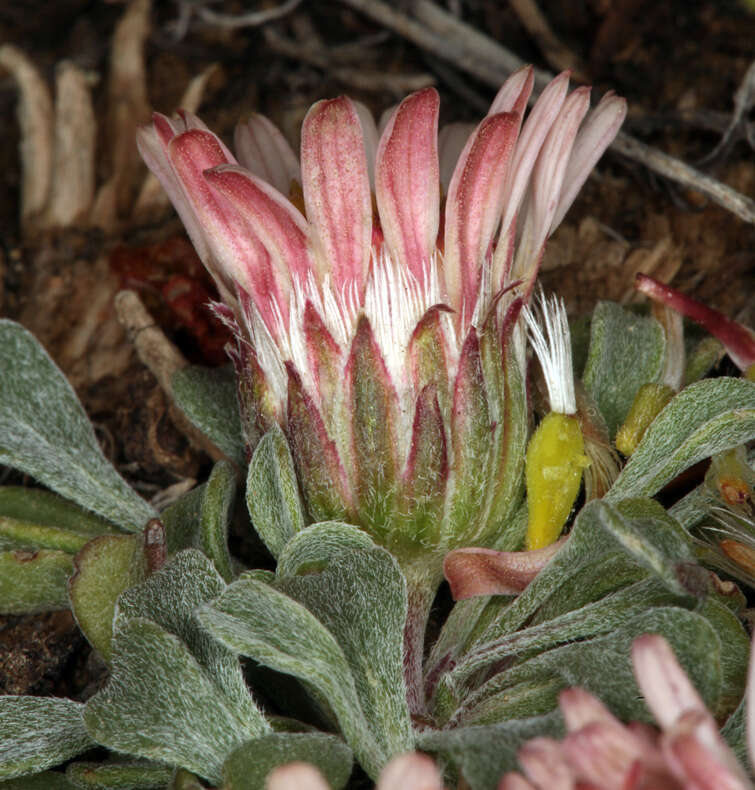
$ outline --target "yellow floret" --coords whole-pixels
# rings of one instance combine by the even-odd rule
[[[542,421],[529,442],[526,459],[526,479],[529,519],[526,542],[529,550],[546,547],[558,538],[569,515],[580,488],[583,470],[590,462],[584,452],[584,442],[578,420],[573,416],[551,412]]]
[[[664,384],[658,383],[649,383],[642,386],[637,393],[627,416],[623,424],[617,432],[615,443],[618,450],[628,457],[634,452],[645,433],[647,429],[661,411],[676,394],[673,389]]]

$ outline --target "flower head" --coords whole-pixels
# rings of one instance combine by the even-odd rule
[[[422,543],[446,543],[463,526],[467,541],[499,523],[516,485],[504,479],[506,402],[505,345],[521,365],[523,336],[512,328],[532,289],[544,244],[624,118],[625,102],[608,94],[588,116],[589,90],[581,87],[567,96],[568,74],[559,75],[544,91],[525,120],[524,114],[534,81],[531,68],[514,73],[497,94],[489,114],[468,136],[451,171],[447,160],[459,149],[446,134],[441,162],[438,151],[438,94],[429,88],[408,96],[391,114],[380,136],[366,109],[344,97],[315,103],[303,121],[300,163],[273,124],[258,116],[236,130],[238,160],[199,120],[185,113],[172,120],[159,115],[138,135],[141,154],[168,191],[204,263],[216,279],[224,305],[217,308],[234,330],[250,448],[274,420],[286,429],[311,518],[349,518],[382,539],[389,522]],[[441,175],[451,172],[444,208],[441,213]],[[491,481],[489,490],[478,490],[481,463]]]
[[[539,737],[521,747],[518,757],[527,779],[517,774],[506,774],[499,786],[502,790],[589,787],[599,790],[625,790],[629,788],[655,788],[662,790],[693,787],[711,789],[745,790],[751,786],[746,773],[720,735],[716,722],[675,657],[667,641],[661,636],[649,634],[636,639],[631,650],[636,680],[661,730],[637,723],[622,725],[598,699],[582,689],[574,688],[561,692],[560,706],[568,734],[562,742]],[[751,663],[748,703],[753,691]]]

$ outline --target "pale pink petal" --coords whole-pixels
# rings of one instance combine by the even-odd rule
[[[265,246],[275,265],[282,273],[289,273],[292,279],[304,284],[311,267],[307,236],[308,226],[305,219],[289,200],[279,193],[276,189],[239,166],[225,165],[206,171],[204,176],[217,195],[228,202],[249,224],[254,233]]]
[[[619,724],[619,722],[602,702],[584,689],[578,687],[574,687],[562,691],[559,695],[559,706],[568,732],[576,731],[589,724],[596,723]]]
[[[379,139],[378,130],[373,116],[370,110],[361,102],[354,100],[353,103],[356,109],[362,129],[369,179],[371,187],[374,191],[375,179],[375,168]]]
[[[670,730],[674,727],[681,729],[694,729],[694,736],[724,765],[736,776],[741,770],[736,759],[720,734],[716,721],[706,707],[702,699],[679,664],[668,642],[660,635],[646,634],[634,640],[632,647],[632,658],[635,676],[648,706],[663,729]]]
[[[662,748],[675,775],[687,786],[693,787],[697,790],[751,790],[752,785],[738,766],[733,770],[730,762],[723,761],[716,752],[708,748],[691,732],[683,732],[678,734],[667,734],[662,737]]]
[[[440,180],[444,193],[448,193],[448,188],[460,155],[470,137],[475,129],[475,125],[471,123],[456,122],[443,126],[440,130],[438,137],[439,172]]]
[[[548,787],[540,788],[529,781],[519,774],[510,772],[503,775],[498,785],[497,790],[548,790]]]
[[[445,215],[444,272],[449,305],[460,313],[459,320],[465,326],[472,318],[479,289],[481,268],[490,250],[492,237],[500,218],[502,202],[502,184],[508,170],[515,142],[519,120],[516,114],[504,113],[485,118],[464,147],[450,183]]]
[[[377,123],[377,127],[378,137],[381,137],[388,123],[399,106],[397,104],[388,107],[381,113]]]
[[[198,220],[209,252],[210,268],[219,268],[225,283],[230,280],[252,295],[260,313],[275,336],[275,312],[273,302],[279,305],[287,303],[285,295],[290,289],[290,281],[281,282],[281,276],[288,278],[288,271],[281,273],[273,270],[269,255],[250,227],[248,221],[225,201],[221,202],[204,176],[204,171],[225,163],[225,155],[213,134],[199,130],[191,130],[174,138],[169,145],[168,154],[185,196]]]
[[[265,116],[255,113],[248,120],[237,125],[234,136],[234,146],[240,163],[254,174],[273,186],[284,195],[289,194],[292,181],[301,182],[299,163],[296,155],[286,139],[276,126]]]
[[[511,166],[503,187],[503,210],[499,236],[493,260],[492,279],[494,287],[501,287],[508,278],[515,231],[514,224],[526,194],[532,172],[543,144],[564,103],[568,88],[570,72],[566,71],[560,74],[545,87],[523,125],[515,149]]]
[[[184,121],[181,117],[170,118],[160,113],[155,112],[152,116],[153,128],[163,144],[167,145],[174,136],[188,130]]]
[[[177,116],[173,122],[180,127],[179,131],[187,131],[195,129],[203,131],[210,132],[209,128],[199,117],[192,113],[182,109],[178,109]],[[218,143],[227,161],[232,164],[236,164],[237,161],[230,149],[224,144],[221,138],[215,135]]]
[[[657,747],[660,735],[660,731],[649,723],[633,721],[626,724],[626,728],[637,738],[648,747]]]
[[[532,195],[534,204],[535,224],[540,230],[544,241],[550,227],[550,223],[558,205],[559,197],[578,131],[589,107],[590,88],[582,87],[572,92],[565,101],[542,147],[532,175]]]
[[[141,128],[137,134],[137,144],[144,161],[161,182],[180,217],[200,258],[213,276],[222,295],[233,303],[233,273],[220,265],[213,252],[212,235],[210,229],[206,227],[198,207],[207,195],[206,185],[202,186],[201,169],[205,167],[235,161],[217,137],[209,132],[194,130],[182,132],[188,124],[184,117],[173,119],[154,113],[152,126]],[[189,149],[187,157],[179,157],[180,162],[186,161],[186,168],[177,169],[173,156],[174,146],[185,146]],[[190,161],[195,153],[199,161],[195,165]]]
[[[383,132],[377,151],[376,180],[376,199],[385,241],[396,262],[411,271],[420,284],[424,284],[428,263],[435,248],[438,230],[440,193],[437,142],[437,130],[439,98],[434,88],[428,88],[408,96],[399,106]]]
[[[503,552],[482,548],[465,548],[453,550],[447,554],[444,560],[444,574],[450,585],[453,598],[458,601],[467,598],[484,595],[510,595],[520,593],[560,549],[565,537],[547,547],[531,551],[511,552]]]
[[[566,71],[560,74],[546,86],[528,116],[523,126],[516,145],[511,168],[504,184],[504,211],[502,219],[501,235],[507,234],[511,224],[518,211],[533,169],[542,145],[562,107],[568,87],[570,72]]]
[[[668,642],[661,636],[654,634],[646,634],[634,640],[632,647],[632,659],[635,677],[648,707],[661,727],[665,729],[672,727],[682,714],[688,711],[698,711],[709,715],[702,699],[679,664]]]
[[[517,756],[527,778],[537,786],[549,790],[574,790],[576,777],[567,762],[559,742],[549,738],[541,737],[536,737],[524,744],[519,750]]]
[[[243,225],[239,222],[242,232],[247,232],[247,240],[248,248],[246,286],[242,285],[240,281],[236,281],[236,300],[239,305],[250,336],[255,336],[258,317],[262,319],[271,337],[278,339],[280,332],[280,318],[287,326],[288,312],[282,310],[281,306],[286,304],[286,299],[290,291],[290,281],[280,282],[280,274],[275,268],[265,247],[248,229],[243,229]]]
[[[714,773],[723,772],[739,781],[741,786],[750,788],[749,780],[742,766],[723,738],[713,717],[708,711],[691,710],[682,714],[671,728],[666,728],[661,736],[661,744],[666,754],[675,754],[674,748],[668,749],[669,745],[678,742],[687,742],[687,748],[683,750],[686,756],[681,758],[682,763],[688,758],[693,766],[697,758],[703,763],[709,763]],[[692,749],[692,740],[699,746],[698,757],[691,755],[688,749]],[[689,779],[693,779],[694,772],[683,768]]]
[[[203,177],[204,170],[229,163],[216,136],[212,133],[199,130],[190,130],[174,137],[170,142],[167,150],[169,161],[181,184],[182,188],[195,206],[210,212],[216,210],[216,204],[211,192]]]
[[[561,222],[588,176],[606,149],[614,139],[626,115],[627,107],[626,101],[610,92],[603,97],[599,103],[587,116],[581,126],[574,144],[564,177],[558,206],[551,225],[550,231],[551,235]]]
[[[538,267],[544,244],[548,236],[558,204],[564,177],[578,129],[589,107],[589,88],[584,87],[574,90],[564,103],[544,142],[534,168],[526,203],[522,231],[518,243],[514,265],[513,276],[525,280],[525,293],[530,292]]]
[[[488,115],[504,112],[517,112],[522,118],[534,85],[534,71],[532,66],[524,66],[516,71],[507,79],[499,90],[488,111]]]
[[[654,772],[663,771],[663,761],[660,751],[647,749],[641,741],[633,738],[626,728],[617,722],[600,722],[596,721],[568,734],[562,743],[563,753],[578,778],[593,783],[599,787],[618,788],[622,786],[634,763],[638,761],[646,768]]]
[[[183,223],[200,258],[209,266],[209,254],[208,247],[191,201],[187,199],[186,192],[169,158],[168,149],[170,143],[175,137],[192,128],[205,127],[196,117],[182,114],[172,119],[158,113],[153,113],[153,124],[140,127],[137,132],[137,146],[144,161],[161,183]],[[233,157],[217,136],[212,135],[219,153],[217,162],[236,162]]]
[[[137,147],[144,162],[160,182],[177,212],[201,260],[206,263],[208,259],[208,248],[200,225],[189,201],[186,196],[167,156],[167,146],[172,138],[177,134],[173,122],[165,116],[155,114],[153,124],[139,128],[136,135]]]
[[[204,131],[210,131],[209,127],[196,115],[183,109],[179,109],[174,119],[174,124],[179,128],[179,132],[187,131],[193,129],[198,129]],[[226,152],[227,150],[220,140],[219,141]]]
[[[301,151],[302,181],[307,218],[311,224],[317,265],[323,277],[328,272],[338,293],[354,286],[362,296],[370,257],[372,233],[372,208],[362,127],[355,107],[348,98],[341,98],[317,102],[309,111],[303,123]]]
[[[439,772],[433,760],[425,755],[417,753],[409,753],[393,757],[381,772],[375,790],[442,790],[442,780]]]
[[[746,370],[750,365],[755,364],[755,333],[747,327],[730,319],[721,313],[701,303],[689,296],[644,274],[639,273],[635,280],[635,287],[654,300],[662,303],[702,325],[705,329],[722,342],[732,360],[742,370]]]
[[[311,764],[300,762],[293,762],[274,769],[267,778],[265,784],[266,790],[330,790],[329,786],[317,769]]]

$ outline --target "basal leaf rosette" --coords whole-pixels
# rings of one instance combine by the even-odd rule
[[[303,122],[300,162],[280,132],[267,119],[256,115],[236,129],[237,158],[195,117],[183,112],[173,120],[160,115],[138,135],[141,154],[169,194],[201,258],[216,280],[223,302],[215,308],[235,332],[233,351],[249,452],[275,422],[286,432],[310,520],[342,520],[359,525],[406,563],[421,555],[437,565],[446,550],[461,545],[487,545],[501,532],[521,498],[528,417],[524,383],[524,335],[517,318],[531,293],[545,241],[561,220],[590,171],[615,134],[625,114],[625,101],[609,94],[589,113],[589,88],[578,88],[569,95],[566,72],[552,81],[524,119],[534,75],[528,67],[513,74],[498,93],[487,116],[467,137],[438,131],[439,96],[433,88],[412,94],[393,110],[380,135],[367,109],[345,97],[315,103]]]

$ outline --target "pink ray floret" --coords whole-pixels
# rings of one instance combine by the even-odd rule
[[[755,363],[755,332],[742,324],[735,321],[679,291],[646,275],[640,273],[636,276],[635,287],[655,301],[665,304],[682,315],[700,324],[723,344],[730,357],[741,370],[745,371]]]
[[[284,195],[288,194],[292,184],[296,182],[301,183],[301,175],[298,158],[284,136],[270,120],[260,114],[254,114],[244,122],[237,125],[234,135],[234,146],[238,156],[239,163],[252,173],[268,183]]]
[[[318,102],[309,110],[302,127],[302,182],[306,212],[311,224],[313,246],[318,269],[323,274],[329,274],[336,292],[341,292],[354,287],[359,295],[363,294],[370,256],[372,233],[372,213],[368,170],[361,123],[354,104],[346,97]]]
[[[376,200],[386,246],[395,260],[410,271],[420,284],[424,283],[435,248],[438,233],[440,194],[437,134],[439,103],[437,92],[430,88],[406,98],[392,115],[382,135],[377,154],[380,165],[376,174]]]

